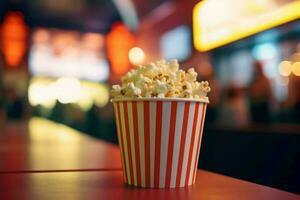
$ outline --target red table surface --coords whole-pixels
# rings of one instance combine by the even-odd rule
[[[89,172],[64,172],[42,173],[28,173],[0,174],[0,199],[30,199],[34,200],[59,199],[123,199],[162,199],[166,200],[171,199],[193,199],[216,200],[295,200],[299,200],[300,196],[293,194],[268,187],[205,171],[199,171],[195,185],[186,188],[168,189],[146,189],[129,187],[123,184],[123,180],[121,171],[94,171]]]
[[[32,118],[28,124],[21,124],[15,123],[9,124],[4,127],[0,127],[0,172],[6,171],[31,171],[68,170],[104,169],[121,169],[120,153],[117,145],[112,144],[101,141],[62,125],[40,118]]]
[[[35,118],[27,125],[14,124],[7,126],[0,131],[0,200],[21,199],[117,199],[210,199],[216,200],[220,199],[224,200],[247,199],[251,200],[268,199],[300,200],[300,196],[276,189],[205,171],[199,171],[195,185],[190,187],[179,189],[145,189],[129,187],[123,184],[119,148],[115,145],[109,144],[89,137],[83,134],[61,125],[45,120]]]

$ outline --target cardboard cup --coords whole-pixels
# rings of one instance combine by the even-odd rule
[[[209,102],[203,100],[172,98],[173,99],[161,98],[143,98],[139,99],[122,99],[112,100],[114,107],[120,149],[125,183],[133,186],[152,188],[165,188],[184,187],[195,183],[199,155],[207,103]]]

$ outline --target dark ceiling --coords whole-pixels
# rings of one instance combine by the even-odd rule
[[[112,23],[116,21],[120,21],[121,19],[119,12],[112,0],[0,0],[0,19],[2,20],[5,13],[10,10],[18,10],[24,13],[26,21],[30,27],[52,27],[68,29],[73,29],[83,31],[89,31],[105,33],[109,30]],[[153,0],[149,1],[141,0],[132,0],[133,4],[137,11],[137,14],[139,19],[143,17],[156,7],[167,0]]]

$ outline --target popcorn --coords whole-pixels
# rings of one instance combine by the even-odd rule
[[[162,93],[164,94],[169,91],[169,87],[167,83],[164,81],[156,80],[156,83],[154,91],[157,93],[161,94]]]
[[[117,98],[122,96],[121,93],[122,87],[121,89],[120,85],[114,85],[112,86],[111,95]]]
[[[197,72],[195,72],[194,68],[190,68],[188,71],[188,73],[186,75],[186,80],[190,82],[192,82],[196,81],[197,77]]]
[[[207,95],[210,91],[209,85],[207,81],[197,82],[197,73],[194,68],[191,68],[186,72],[180,69],[177,60],[172,60],[168,62],[164,60],[160,60],[158,61],[149,63],[149,64],[139,66],[135,69],[129,71],[126,75],[121,78],[122,84],[120,85],[113,85],[112,87],[111,94],[112,98],[182,98],[203,99],[208,100]]]
[[[160,95],[159,93],[157,97],[160,98],[165,98],[165,97],[164,93],[160,93]]]
[[[131,82],[127,84],[125,95],[128,97],[140,97],[141,93],[141,89],[136,87],[135,86],[132,82]]]

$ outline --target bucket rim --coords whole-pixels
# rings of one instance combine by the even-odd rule
[[[122,102],[137,101],[135,102],[150,101],[148,102],[155,101],[155,102],[157,101],[172,102],[176,101],[177,102],[197,102],[209,104],[209,100],[202,99],[184,98],[165,98],[151,97],[149,98],[143,97],[141,98],[114,98],[110,100],[113,103],[118,102]]]

